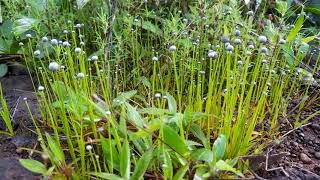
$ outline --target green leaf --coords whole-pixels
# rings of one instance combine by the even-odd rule
[[[78,0],[76,1],[77,7],[79,10],[83,8],[89,1],[90,0]]]
[[[137,180],[141,179],[146,171],[153,156],[153,149],[151,149],[149,150],[143,154],[139,160],[138,161],[134,170],[133,174],[131,178],[133,180]]]
[[[120,172],[121,176],[127,179],[131,178],[130,177],[130,148],[127,140],[126,139],[121,149],[120,156]]]
[[[135,108],[128,103],[125,103],[125,104],[127,108],[127,114],[129,121],[133,122],[137,127],[138,129],[143,128],[143,127],[145,123],[143,119],[137,111],[136,108]]]
[[[104,158],[108,163],[108,165],[117,170],[119,170],[120,165],[119,164],[119,154],[115,146],[112,142],[114,142],[109,138],[107,139],[102,136],[99,136],[102,138],[100,138],[103,154]]]
[[[186,175],[185,174],[188,170],[189,169],[189,165],[184,165],[186,166],[181,167],[174,176],[172,180],[179,180],[184,179],[182,178]]]
[[[23,18],[15,20],[13,24],[13,31],[16,36],[18,36],[27,31],[31,29],[36,26],[39,22],[38,20],[33,18],[27,17],[23,17]]]
[[[5,76],[7,74],[8,70],[8,66],[5,64],[0,64],[0,78]]]
[[[290,32],[287,37],[287,42],[289,43],[296,37],[298,33],[301,29],[303,25],[304,21],[304,15],[302,12],[301,15],[298,17],[294,27]]]
[[[138,92],[135,90],[131,90],[133,91],[124,92],[122,93],[117,97],[113,100],[112,106],[115,107],[120,105],[124,103],[135,95]]]
[[[309,46],[310,48],[309,44],[303,42],[303,44],[302,42],[299,48],[298,47],[298,52],[297,57],[300,61],[301,60],[306,56],[309,51]]]
[[[166,93],[168,104],[169,112],[172,113],[176,113],[177,111],[177,104],[173,96],[172,96],[168,93]]]
[[[173,173],[173,169],[172,162],[169,152],[166,150],[165,149],[163,153],[164,157],[164,163],[162,169],[163,167],[163,170],[165,177],[169,178],[167,179],[172,179]]]
[[[153,24],[152,22],[148,21],[143,21],[142,24],[142,29],[144,29],[153,33],[157,35],[162,35],[162,31],[158,26]],[[141,22],[134,22],[134,25],[141,27]]]
[[[30,159],[20,159],[19,161],[22,166],[28,170],[34,173],[43,174],[43,175],[47,173],[47,170],[45,165],[38,161]]]
[[[142,81],[143,85],[149,88],[151,87],[151,84],[149,80],[144,76],[141,77],[141,83]]]
[[[196,124],[192,124],[191,126],[191,130],[192,134],[200,140],[205,147],[207,147],[207,140],[205,135],[201,129],[201,127],[200,126]]]
[[[295,61],[294,56],[294,52],[290,44],[288,43],[286,44],[281,46],[282,49],[284,53],[285,58],[288,64],[289,65],[293,65]]]
[[[113,174],[106,173],[100,172],[102,173],[96,172],[92,172],[94,173],[90,173],[91,175],[101,178],[109,180],[127,180],[125,179]]]
[[[216,160],[217,160],[221,159],[224,155],[226,148],[227,143],[226,140],[226,136],[224,134],[220,134],[220,135],[215,141],[213,145],[213,146],[212,150]]]
[[[222,160],[220,160],[216,163],[215,168],[217,168],[219,170],[223,171],[227,171],[232,172],[237,175],[241,177],[245,177],[244,176],[242,173],[231,166],[224,161]]]
[[[189,153],[186,145],[183,139],[181,139],[181,138],[176,131],[169,126],[167,125],[166,124],[163,128],[163,132],[164,142],[173,149],[180,154],[180,155],[185,156]]]
[[[210,163],[213,159],[213,154],[210,150],[203,148],[199,149],[197,149],[192,152],[191,154],[191,158],[195,161],[203,161],[208,162]]]
[[[169,112],[165,109],[155,108],[142,108],[144,109],[140,109],[139,112],[144,114],[157,115],[162,115]]]
[[[48,143],[50,149],[53,154],[54,158],[58,160],[61,163],[65,163],[65,158],[63,150],[61,148],[53,139],[47,132],[46,135],[46,136]]]

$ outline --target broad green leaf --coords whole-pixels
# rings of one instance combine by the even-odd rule
[[[8,71],[8,67],[7,64],[0,64],[0,78],[5,76],[6,75]]]
[[[107,139],[102,136],[100,136],[100,138],[103,154],[105,160],[108,161],[108,165],[112,166],[113,169],[119,170],[120,165],[119,164],[119,154],[115,146],[115,145],[111,139]]]
[[[152,22],[148,21],[143,21],[142,24],[142,28],[153,33],[157,35],[162,35],[162,31],[158,26],[153,24]],[[134,22],[134,25],[141,27],[141,22]]]
[[[144,109],[140,109],[139,112],[144,114],[157,115],[162,115],[169,112],[165,109],[155,108],[142,108]]]
[[[288,43],[286,44],[281,46],[282,50],[283,50],[284,56],[288,64],[289,65],[293,65],[295,61],[294,56],[294,52],[290,44]]]
[[[123,143],[122,148],[120,154],[120,172],[121,176],[127,179],[131,178],[130,177],[130,148],[127,140],[125,140],[124,145]]]
[[[287,42],[289,43],[296,37],[298,33],[301,29],[303,25],[304,21],[304,15],[302,12],[301,15],[298,17],[294,27],[290,32],[287,37]]]
[[[231,166],[224,161],[222,160],[220,160],[216,163],[215,168],[217,168],[219,170],[223,171],[227,171],[232,172],[237,175],[241,177],[245,177],[244,176],[242,173]]]
[[[137,111],[136,108],[135,108],[128,103],[125,103],[127,110],[127,114],[129,121],[133,122],[137,127],[138,129],[143,128],[145,123],[143,119]]]
[[[97,172],[92,172],[94,173],[90,173],[91,175],[101,178],[108,180],[127,180],[116,175],[107,173],[99,172],[101,173]]]
[[[213,145],[212,152],[213,150],[213,155],[214,155],[216,160],[220,160],[224,155],[226,148],[227,143],[226,136],[224,134],[220,134],[220,135],[215,141]]]
[[[115,107],[120,105],[124,103],[135,95],[138,92],[135,90],[131,90],[133,91],[124,92],[122,93],[117,97],[113,100],[112,106]]]
[[[182,167],[177,171],[172,180],[179,180],[183,179],[183,178],[188,170],[189,169],[189,165],[186,165]]]
[[[308,37],[307,37],[302,40],[304,43],[308,43],[314,40],[317,36],[310,36]]]
[[[192,152],[191,154],[191,158],[195,161],[203,161],[208,162],[210,163],[213,159],[213,153],[209,150],[205,148],[200,148],[202,149],[197,149]]]
[[[318,15],[320,15],[320,8],[311,7],[307,7],[303,9],[307,12],[308,12]]]
[[[297,56],[298,60],[302,60],[307,54],[309,51],[309,46],[310,48],[309,44],[303,42],[298,49],[298,52]]]
[[[151,84],[149,80],[144,76],[142,78],[141,76],[141,81],[143,84],[145,86],[149,88],[151,87]]]
[[[23,17],[23,18],[15,20],[13,24],[13,31],[16,36],[18,36],[27,31],[31,29],[36,26],[39,22],[39,20],[33,18],[27,17]]]
[[[141,156],[137,163],[131,178],[133,180],[138,180],[142,178],[146,171],[153,156],[153,149],[150,149]]]
[[[276,3],[276,10],[283,16],[284,16],[287,10],[287,2],[280,0],[281,1],[277,0]]]
[[[180,154],[180,155],[185,156],[189,153],[186,145],[183,139],[181,139],[181,138],[176,131],[169,126],[167,125],[166,124],[163,128],[163,135],[165,144],[166,144],[171,148]]]
[[[20,159],[19,161],[22,166],[28,170],[34,173],[43,174],[43,175],[47,173],[47,169],[45,165],[38,161],[30,159]]]
[[[168,108],[170,113],[176,113],[177,111],[177,104],[173,96],[172,96],[168,93],[166,93],[168,104]]]
[[[46,136],[48,143],[50,149],[53,154],[54,158],[58,160],[61,163],[65,163],[65,158],[63,150],[61,148],[53,139],[47,132],[46,135]]]
[[[164,150],[163,155],[164,159],[164,163],[162,167],[164,175],[169,179],[172,179],[173,173],[173,167],[171,158],[169,152],[166,150]]]
[[[192,134],[200,140],[205,147],[207,147],[207,139],[205,135],[201,129],[201,127],[200,126],[196,124],[192,124],[191,126],[191,130]]]

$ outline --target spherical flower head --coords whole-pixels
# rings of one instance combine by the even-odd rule
[[[266,47],[262,47],[261,50],[262,53],[267,53],[268,49]]]
[[[242,43],[241,39],[238,39],[238,38],[234,40],[234,44],[236,45],[240,45]]]
[[[244,63],[241,61],[237,61],[238,66],[239,65],[242,65]]]
[[[232,52],[234,49],[235,48],[231,45],[229,45],[226,47],[227,51]]]
[[[32,35],[30,34],[26,34],[27,39],[28,38],[32,38]]]
[[[73,27],[77,28],[81,28],[81,24],[77,24]]]
[[[253,16],[254,12],[252,11],[248,11],[247,14],[249,16]]]
[[[240,30],[235,30],[234,35],[236,36],[240,36],[241,33]]]
[[[86,148],[87,151],[91,151],[93,148],[91,145],[87,145]]]
[[[58,63],[56,62],[52,62],[50,63],[48,68],[50,69],[48,70],[55,71],[59,70],[60,67]]]
[[[252,51],[246,51],[246,55],[248,55],[248,56],[253,54],[250,52]]]
[[[34,56],[39,56],[41,52],[39,51],[41,50],[37,50],[35,51],[34,52]]]
[[[77,76],[78,79],[83,79],[85,77],[84,73],[78,73]]]
[[[76,49],[75,47],[75,53],[80,53],[81,52],[81,48],[77,47]]]
[[[80,42],[80,46],[84,46],[86,44],[84,42]]]
[[[177,49],[175,45],[171,45],[169,48],[169,51],[173,52],[177,50],[175,49]]]
[[[155,98],[160,98],[161,97],[161,93],[155,93]]]
[[[258,41],[261,43],[265,43],[264,44],[268,42],[266,41],[268,41],[266,36],[262,36],[262,35],[258,37]]]
[[[95,55],[91,57],[92,62],[93,61],[97,61],[98,60],[98,56]]]
[[[109,110],[105,112],[105,115],[109,116],[110,114],[111,116],[111,110],[110,112]]]
[[[68,30],[64,30],[63,32],[64,34],[68,34],[70,32]]]
[[[43,38],[42,36],[42,41],[45,42],[49,41],[48,40],[48,39],[45,35]]]
[[[250,49],[254,49],[254,45],[251,44],[247,47]]]
[[[58,45],[58,40],[56,39],[51,39],[51,41],[50,41],[52,45]]]
[[[285,44],[286,42],[286,40],[284,39],[280,39],[279,42],[279,44]]]
[[[68,41],[65,41],[61,44],[65,47],[69,47],[70,45]]]
[[[19,46],[23,46],[25,44],[23,42],[19,42]]]
[[[40,86],[42,85],[38,86],[38,91],[43,91],[44,90],[44,86]]]
[[[208,56],[209,58],[213,58],[213,59],[217,58],[218,54],[214,51],[210,50],[212,51],[209,51]]]
[[[152,56],[152,61],[158,61],[158,57],[154,56],[153,58]]]
[[[221,41],[224,43],[226,43],[230,41],[228,37],[226,35],[222,35],[221,37]]]

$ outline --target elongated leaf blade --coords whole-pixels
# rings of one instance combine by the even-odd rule
[[[226,136],[224,134],[220,134],[220,136],[218,137],[214,143],[212,150],[214,155],[216,159],[217,160],[221,159],[224,155],[226,148],[226,142],[227,144]]]
[[[122,147],[120,155],[120,172],[121,176],[127,179],[131,178],[130,177],[130,148],[127,140],[126,139]]]
[[[186,145],[183,139],[181,139],[181,138],[176,131],[171,128],[170,126],[166,125],[165,125],[163,129],[164,135],[163,133],[164,138],[164,142],[181,155],[185,156],[186,155],[189,153]]]
[[[100,172],[102,173],[95,172],[94,173],[90,173],[91,175],[101,178],[108,180],[127,180],[125,179],[113,174],[106,173]]]
[[[125,104],[127,108],[127,112],[129,121],[133,122],[138,128],[143,128],[144,123],[145,123],[143,119],[135,108],[128,103],[125,103]]]
[[[293,29],[290,32],[287,37],[287,42],[289,42],[289,43],[296,37],[298,33],[301,29],[303,25],[304,21],[304,16],[302,13],[298,18]]]
[[[184,165],[186,166],[181,167],[174,176],[173,179],[174,180],[180,180],[184,178],[182,177],[184,177],[186,173],[189,168],[189,165]]]
[[[30,159],[20,159],[19,161],[22,166],[28,170],[34,173],[42,174],[46,174],[47,170],[45,165],[38,161]]]
[[[48,142],[49,147],[54,156],[54,158],[58,160],[61,163],[65,163],[65,158],[64,153],[60,146],[56,143],[48,133],[46,133],[46,137]]]
[[[140,180],[138,179],[142,178],[148,167],[153,155],[153,149],[151,149],[149,150],[143,154],[139,160],[138,161],[136,165],[136,167],[131,178],[133,180]]]

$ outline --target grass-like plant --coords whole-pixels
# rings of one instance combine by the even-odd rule
[[[44,162],[50,161],[50,165],[23,159],[20,163],[32,171],[47,177],[82,179],[98,178],[105,179],[135,179],[148,178],[171,179],[195,178],[202,179],[213,177],[227,178],[247,176],[246,167],[238,161],[238,157],[253,153],[261,153],[267,142],[277,139],[278,117],[286,115],[288,105],[297,93],[308,96],[310,87],[316,81],[313,77],[318,68],[304,74],[298,68],[307,53],[305,44],[317,36],[304,37],[300,32],[304,18],[303,12],[297,19],[293,28],[287,29],[284,17],[280,17],[279,26],[275,26],[270,20],[266,22],[264,29],[260,29],[254,12],[242,13],[240,4],[234,1],[205,2],[190,4],[188,15],[177,10],[181,3],[152,7],[152,3],[129,1],[119,1],[115,4],[102,1],[90,2],[86,8],[77,11],[69,4],[63,1],[63,7],[69,7],[69,12],[75,16],[50,17],[44,23],[48,31],[42,31],[44,24],[34,24],[32,33],[25,32],[21,35],[26,43],[22,47],[28,68],[35,70],[35,76],[40,84],[37,90],[42,116],[40,121],[34,120],[41,141],[42,155]],[[39,122],[48,126],[53,130],[44,136],[38,126]],[[307,100],[302,99],[298,107],[299,116]],[[48,4],[46,11],[53,13],[58,13],[51,8],[59,5]],[[305,82],[307,87],[302,87],[301,82]],[[293,49],[297,49],[298,55],[293,53]],[[90,13],[90,8],[97,10]],[[88,20],[86,14],[92,15]],[[65,28],[62,35],[61,27]]]

